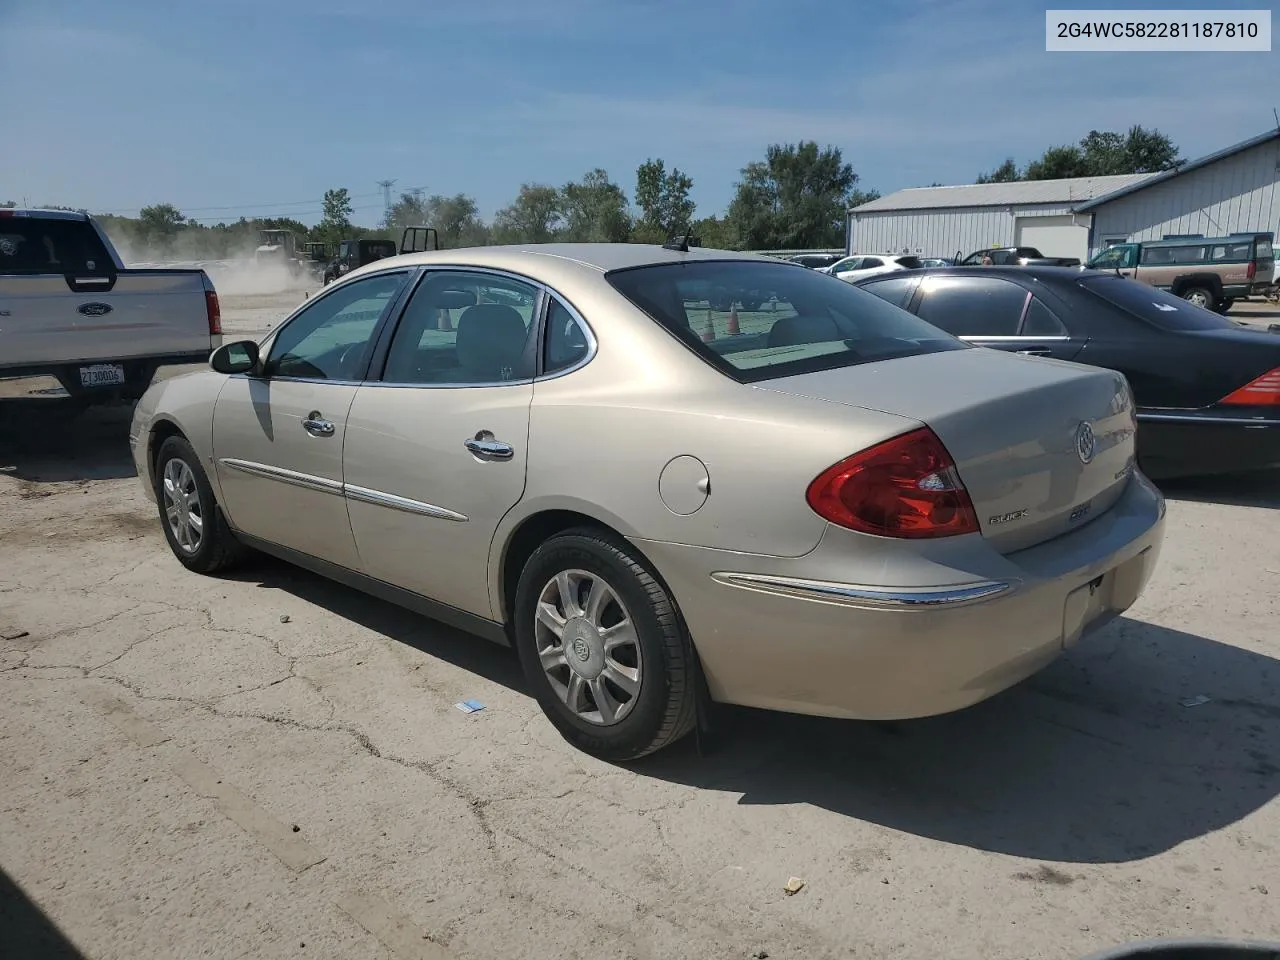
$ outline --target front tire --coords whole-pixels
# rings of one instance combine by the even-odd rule
[[[695,677],[692,648],[671,596],[623,541],[590,529],[576,529],[559,535],[542,544],[527,561],[520,577],[513,607],[515,643],[526,677],[544,713],[565,739],[582,751],[606,760],[629,760],[650,754],[678,740],[693,728],[695,717]]]
[[[207,477],[194,450],[184,437],[172,436],[164,440],[157,454],[155,468],[155,491],[159,514],[166,539],[173,553],[186,568],[198,573],[210,574],[229,568],[242,559],[248,551],[234,536],[217,503]]]

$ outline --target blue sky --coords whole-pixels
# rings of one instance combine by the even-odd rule
[[[0,58],[9,82],[0,104],[7,149],[0,151],[0,198],[122,212],[164,200],[205,221],[256,214],[318,219],[324,189],[346,185],[356,199],[357,221],[372,224],[381,213],[380,178],[433,192],[472,194],[487,216],[510,200],[521,182],[565,183],[600,165],[631,194],[637,164],[656,156],[692,175],[699,216],[722,211],[742,167],[772,143],[811,139],[840,146],[866,186],[886,193],[905,186],[969,181],[1011,155],[1023,163],[1052,144],[1076,141],[1092,128],[1156,127],[1172,136],[1186,157],[1196,157],[1274,126],[1278,54],[1065,54],[1044,52],[1044,5],[1018,0],[922,0],[862,3],[807,0],[261,0],[0,0]],[[1204,8],[1215,4],[1129,1],[1125,7]]]

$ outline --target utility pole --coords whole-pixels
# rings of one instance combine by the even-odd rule
[[[392,206],[391,197],[391,187],[398,181],[395,179],[377,181],[379,187],[382,189],[384,198],[384,221],[389,224]]]

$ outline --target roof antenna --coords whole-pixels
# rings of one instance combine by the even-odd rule
[[[1279,114],[1274,106],[1273,108],[1273,116],[1276,120],[1277,131],[1280,131],[1280,112]]]
[[[692,239],[692,223],[687,228],[683,237],[670,239],[667,243],[663,244],[663,248],[669,250],[686,253],[690,252],[690,242]]]

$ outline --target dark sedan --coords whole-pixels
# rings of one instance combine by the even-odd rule
[[[1138,406],[1138,458],[1143,471],[1155,479],[1280,467],[1280,335],[1244,325],[1145,284],[1107,273],[1057,267],[954,267],[871,276],[856,285],[975,345],[1105,367],[1126,375]]]

